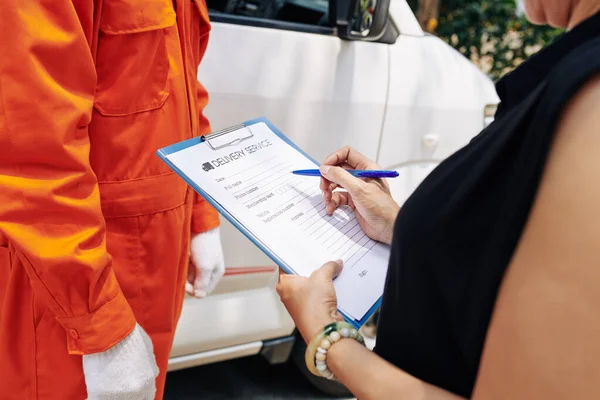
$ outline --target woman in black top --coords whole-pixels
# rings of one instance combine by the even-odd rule
[[[475,399],[600,399],[600,12],[600,0],[525,0],[530,20],[568,28],[568,33],[496,84],[501,101],[495,122],[430,174],[398,212],[399,206],[391,199],[386,182],[357,180],[340,168],[375,169],[379,167],[354,150],[344,147],[325,160],[321,185],[330,213],[343,204],[352,206],[368,236],[393,245],[378,329],[376,355],[352,340],[338,340],[327,352],[326,367],[360,399],[450,399],[471,397]],[[279,294],[307,342],[332,321],[339,320],[332,278],[341,268],[332,261],[307,278],[282,275],[278,287]],[[331,192],[337,185],[347,190]]]

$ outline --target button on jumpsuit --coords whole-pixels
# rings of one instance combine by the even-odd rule
[[[128,335],[137,321],[153,339],[159,370],[157,398],[162,398],[168,358],[184,295],[190,234],[218,227],[218,213],[195,193],[154,154],[160,148],[210,131],[202,112],[209,96],[196,79],[197,68],[206,49],[210,27],[205,0],[1,0],[0,11],[0,399],[86,399],[81,355],[104,351]]]

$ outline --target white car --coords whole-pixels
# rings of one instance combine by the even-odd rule
[[[345,145],[353,146],[385,168],[398,170],[401,177],[390,180],[394,196],[401,204],[434,167],[480,132],[486,122],[486,106],[499,103],[493,83],[463,56],[434,36],[424,34],[405,0],[291,0],[207,0],[212,22],[211,40],[197,76],[209,91],[210,99],[206,112],[215,131],[264,115],[313,158],[320,160],[332,151]],[[222,233],[227,269],[225,276],[215,292],[204,300],[186,297],[168,368],[175,370],[250,355],[262,354],[272,363],[283,363],[294,353],[302,360],[303,342],[295,339],[295,326],[273,290],[279,273],[275,264],[223,218]],[[329,393],[339,392],[339,387],[316,377],[312,382]]]

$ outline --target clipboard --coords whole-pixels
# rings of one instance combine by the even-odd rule
[[[221,149],[228,146],[236,145],[253,137],[252,126],[256,124],[263,123],[282,140],[311,161],[318,167],[319,163],[307,154],[280,131],[265,117],[250,120],[238,125],[195,138],[189,139],[158,150],[156,154],[189,185],[209,203],[247,238],[272,260],[277,266],[289,274],[294,274],[293,270],[254,235],[217,201],[201,188],[168,159],[169,155],[193,146],[204,144],[214,150]],[[346,321],[359,330],[377,310],[381,306],[382,295],[378,299],[361,319],[357,320],[344,312],[338,309]],[[242,132],[237,135],[233,135],[234,132]]]

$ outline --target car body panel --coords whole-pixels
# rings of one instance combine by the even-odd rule
[[[394,196],[401,204],[439,162],[468,142],[483,126],[484,104],[498,102],[493,84],[466,59],[440,40],[424,34],[405,0],[391,0],[390,17],[401,34],[395,44],[340,40],[338,36],[228,23],[213,23],[210,43],[197,76],[207,89],[211,98],[205,112],[215,131],[264,115],[294,142],[314,158],[320,160],[335,149],[350,144],[386,168],[398,169],[401,176],[391,181]],[[171,356],[170,369],[178,369],[258,353],[260,343],[270,339],[294,335],[295,327],[274,290],[279,271],[271,260],[230,224],[222,218],[222,236],[227,272],[216,291],[203,300],[186,297]]]

